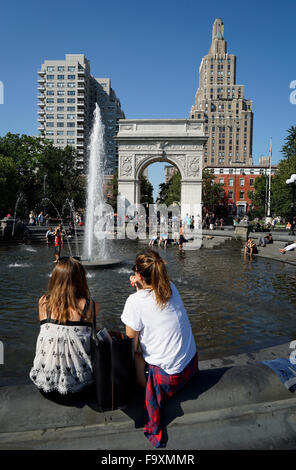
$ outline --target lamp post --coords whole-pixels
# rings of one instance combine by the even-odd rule
[[[291,228],[289,234],[290,235],[295,235],[294,230],[294,221],[295,203],[295,194],[296,178],[296,174],[292,174],[288,180],[286,180],[286,184],[292,186],[292,195],[291,214],[291,219],[290,224],[291,222]]]
[[[44,218],[46,215],[46,208],[45,204],[46,192],[46,179],[47,175],[44,175],[44,189],[43,187],[44,191]]]

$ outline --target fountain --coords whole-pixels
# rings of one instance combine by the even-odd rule
[[[94,115],[94,121],[92,129],[88,149],[89,155],[87,185],[87,194],[86,215],[85,234],[82,262],[85,267],[92,268],[108,267],[122,263],[120,259],[110,258],[108,251],[104,229],[104,224],[105,218],[101,217],[100,215],[104,206],[104,175],[105,161],[104,138],[104,127],[99,106],[96,104]]]

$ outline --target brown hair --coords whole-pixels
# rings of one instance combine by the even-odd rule
[[[85,271],[81,263],[72,257],[61,257],[53,270],[47,293],[45,294],[46,302],[49,312],[54,312],[59,324],[60,323],[65,323],[70,317],[71,310],[77,310],[81,317],[82,311],[78,304],[78,299],[89,299],[90,295],[87,283]]]
[[[136,258],[136,271],[142,276],[144,280],[147,284],[152,286],[153,291],[154,291],[157,303],[161,308],[165,306],[171,297],[172,293],[170,282],[165,264],[165,263],[158,253],[151,249],[146,249],[138,254]]]

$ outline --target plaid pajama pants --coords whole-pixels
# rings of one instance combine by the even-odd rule
[[[181,373],[171,375],[167,374],[164,370],[156,366],[149,364],[149,370],[145,396],[145,407],[148,414],[149,420],[144,427],[144,433],[152,445],[157,448],[160,447],[165,447],[163,432],[163,428],[161,426],[161,412],[166,400],[173,396],[177,392],[198,372],[198,356],[197,353],[191,360]]]

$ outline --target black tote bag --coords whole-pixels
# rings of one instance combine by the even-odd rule
[[[93,372],[98,406],[101,411],[112,410],[116,408],[125,406],[132,395],[134,390],[135,382],[134,349],[134,339],[128,338],[119,332],[108,331],[112,339],[112,343],[99,340],[96,335],[96,322],[95,305],[93,301],[93,322],[91,342],[91,353]]]

